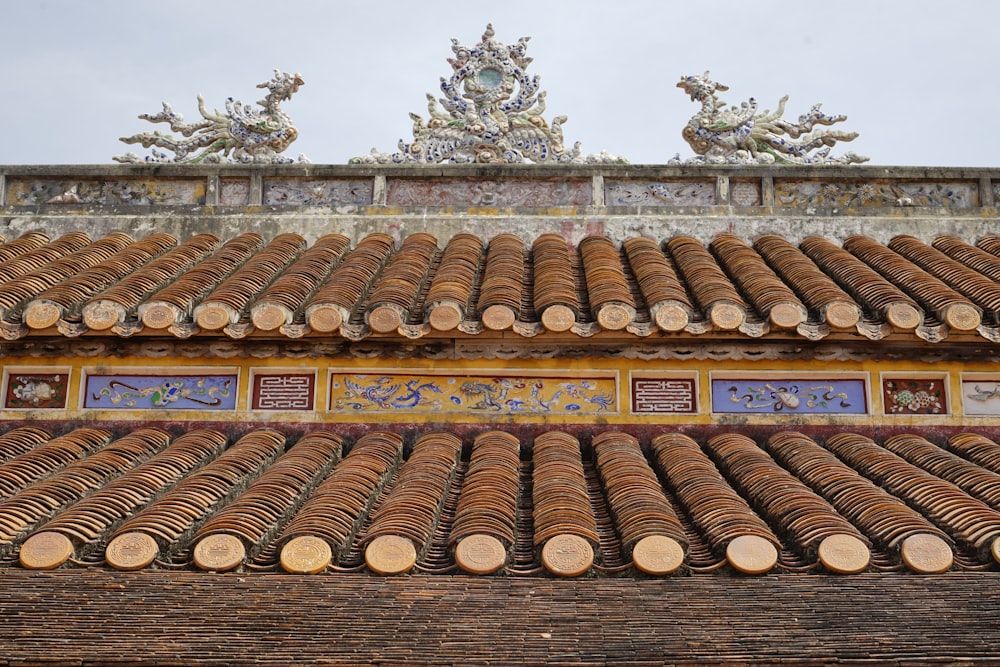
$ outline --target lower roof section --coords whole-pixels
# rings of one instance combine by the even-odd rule
[[[337,665],[731,665],[735,664],[858,665],[1000,664],[1000,573],[950,574],[933,576],[865,575],[850,579],[825,575],[793,577],[683,577],[660,580],[609,579],[575,580],[417,575],[387,578],[356,574],[333,577],[208,575],[186,572],[115,573],[102,570],[35,572],[6,569],[0,573],[1,665],[94,665],[101,664],[213,666],[314,664]]]

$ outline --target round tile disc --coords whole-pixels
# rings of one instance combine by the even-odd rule
[[[886,318],[891,325],[897,328],[907,330],[916,328],[921,323],[921,316],[919,311],[911,305],[906,303],[896,303],[891,305],[886,313]]]
[[[116,569],[125,571],[138,570],[146,567],[154,561],[159,551],[156,541],[150,536],[140,532],[129,532],[118,536],[111,541],[107,547],[105,556],[109,565]]]
[[[822,565],[832,572],[840,574],[854,574],[862,572],[868,567],[870,560],[870,552],[867,546],[860,540],[852,535],[844,534],[838,534],[827,537],[819,544],[818,557]]]
[[[739,307],[735,305],[726,303],[721,303],[712,307],[710,313],[710,319],[714,326],[723,330],[733,330],[738,329],[743,322],[745,317],[744,311]]]
[[[752,535],[743,535],[734,539],[727,545],[726,552],[727,560],[734,569],[745,574],[754,575],[766,573],[776,566],[779,554],[775,546],[769,541],[760,536]]]
[[[667,304],[658,309],[655,316],[656,323],[662,330],[673,332],[682,330],[689,324],[689,315],[687,311],[680,306],[672,304]]]
[[[559,304],[550,306],[542,313],[541,320],[542,324],[548,331],[557,332],[563,332],[569,330],[573,325],[575,321],[575,316],[573,312],[569,307]]]
[[[615,331],[623,329],[632,321],[632,314],[626,307],[616,304],[607,304],[600,309],[597,315],[597,321],[603,329]]]
[[[449,331],[455,329],[461,322],[463,317],[461,309],[457,305],[449,303],[436,305],[431,311],[428,320],[431,327],[438,331]]]
[[[341,325],[343,321],[343,317],[337,308],[330,306],[320,306],[310,310],[308,317],[308,321],[311,328],[316,331],[322,333],[329,333],[338,329]]]
[[[367,546],[365,553],[365,560],[368,568],[379,574],[386,575],[400,574],[409,571],[416,563],[416,550],[411,541],[405,538],[393,535],[384,535],[376,538]]]
[[[402,319],[399,313],[393,308],[386,306],[379,306],[371,311],[368,318],[368,323],[372,330],[378,333],[388,333],[396,331],[402,323]]]
[[[45,531],[34,534],[22,544],[19,556],[20,564],[27,569],[47,570],[57,568],[68,560],[74,554],[74,547],[69,538],[60,533],[52,531]]]
[[[803,314],[800,308],[793,304],[789,303],[779,303],[772,308],[769,314],[769,318],[772,324],[777,327],[787,329],[793,329],[799,325],[803,320]]]
[[[156,329],[161,329],[166,328],[175,323],[175,313],[167,304],[152,304],[143,311],[142,317],[142,321],[145,326]]]
[[[901,557],[904,564],[912,571],[922,574],[931,574],[942,573],[950,569],[953,563],[953,551],[946,542],[938,536],[927,533],[908,536],[901,545]]]
[[[24,323],[33,329],[44,329],[55,325],[61,317],[61,309],[54,304],[46,301],[38,301],[28,305],[23,314]]]
[[[844,302],[837,302],[828,306],[825,312],[825,317],[826,321],[831,327],[838,328],[850,328],[855,326],[859,320],[859,311],[857,307],[852,304]]]
[[[993,540],[991,546],[991,553],[994,559],[998,563],[1000,563],[1000,538]]]
[[[668,575],[680,568],[684,561],[685,551],[681,544],[669,537],[661,535],[650,535],[638,541],[633,548],[632,556],[635,567],[646,574],[655,575]]]
[[[955,304],[948,308],[945,314],[945,319],[949,327],[962,331],[968,331],[973,330],[981,324],[982,318],[978,311],[970,304]]]
[[[285,310],[278,306],[273,304],[263,304],[253,309],[251,314],[251,318],[256,328],[266,331],[271,331],[277,329],[281,326],[286,323],[286,315]]]
[[[593,550],[589,542],[583,538],[573,534],[561,534],[553,537],[545,543],[541,555],[543,564],[548,571],[558,576],[573,577],[581,575],[589,571],[593,563],[594,555]]]
[[[229,313],[225,308],[219,305],[207,305],[200,309],[195,318],[198,326],[203,329],[208,331],[224,329],[229,323]]]
[[[456,547],[454,555],[456,563],[461,569],[472,574],[484,575],[493,573],[503,567],[506,561],[507,554],[502,542],[492,536],[483,534],[475,534],[462,539]]]
[[[199,541],[195,547],[193,554],[193,560],[196,566],[203,570],[210,571],[227,571],[239,567],[246,555],[246,551],[242,541],[233,535],[223,534],[216,534],[207,536]]]
[[[333,556],[331,547],[324,539],[308,535],[294,538],[285,544],[280,555],[281,566],[288,572],[294,574],[316,574],[323,571],[330,563]]]
[[[108,329],[118,322],[120,314],[118,309],[111,302],[104,301],[93,304],[84,309],[83,316],[84,325],[93,330],[104,330]]]
[[[512,309],[503,305],[493,305],[486,308],[481,315],[483,326],[491,330],[497,331],[509,329],[516,322],[516,315]]]

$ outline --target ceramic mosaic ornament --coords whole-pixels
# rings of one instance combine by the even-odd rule
[[[197,163],[216,163],[228,160],[244,163],[275,163],[310,162],[303,155],[294,160],[280,154],[298,137],[298,132],[288,115],[280,107],[280,103],[289,99],[304,82],[301,75],[275,70],[272,79],[257,86],[269,90],[264,99],[257,102],[264,110],[258,110],[230,97],[225,101],[226,113],[216,110],[209,113],[202,96],[198,95],[198,108],[203,120],[186,124],[182,115],[173,111],[169,103],[163,101],[163,111],[155,114],[141,114],[139,118],[154,123],[167,123],[179,137],[157,131],[140,133],[119,139],[128,144],[140,144],[146,148],[154,147],[151,155],[143,159],[131,152],[112,158],[116,161],[126,163],[156,162]],[[161,150],[156,148],[174,152],[173,156]]]
[[[56,374],[49,373],[39,374],[28,374],[14,373],[9,376],[7,389],[4,404],[4,408],[66,408],[67,392],[68,375],[64,373]]]
[[[153,409],[234,410],[237,379],[236,375],[174,375],[170,376],[154,375],[101,375],[93,374],[86,377],[84,408],[124,409]]]
[[[867,414],[867,407],[865,382],[861,379],[841,380],[808,379],[764,381],[756,380],[752,381],[720,379],[712,379],[712,395],[713,413],[783,413],[834,414]]]
[[[684,163],[829,164],[847,164],[865,162],[869,158],[850,152],[841,157],[830,157],[830,148],[840,141],[850,141],[858,137],[858,133],[816,129],[820,125],[830,126],[847,119],[842,115],[832,116],[821,113],[820,104],[815,105],[795,123],[781,118],[788,96],[782,98],[775,113],[765,110],[759,114],[757,102],[753,97],[739,105],[727,107],[717,96],[716,92],[728,90],[728,86],[712,81],[707,70],[703,75],[682,76],[678,84],[701,108],[689,121],[681,134],[699,156]],[[669,163],[683,162],[678,156]]]
[[[567,121],[567,116],[556,116],[550,123],[545,120],[545,91],[539,92],[539,76],[529,76],[526,70],[532,59],[526,56],[528,37],[521,38],[516,44],[508,46],[494,39],[494,30],[490,23],[478,45],[471,47],[460,45],[456,39],[451,40],[455,58],[448,59],[454,71],[450,78],[441,80],[442,99],[428,94],[429,120],[412,113],[414,139],[410,142],[400,141],[397,153],[379,153],[374,148],[370,155],[354,158],[349,162],[373,164],[416,162],[431,163],[615,163],[628,161],[605,153],[585,156],[581,155],[579,142],[570,149],[564,147],[562,124]]]

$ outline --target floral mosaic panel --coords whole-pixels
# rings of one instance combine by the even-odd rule
[[[714,178],[710,181],[684,181],[662,182],[627,181],[605,181],[605,202],[607,206],[642,206],[651,207],[707,206],[716,204],[716,182]]]
[[[534,415],[579,414],[599,415],[618,412],[616,379],[612,376],[577,377],[572,378],[521,376],[375,374],[335,373],[330,377],[330,410],[334,412],[355,413],[380,413],[395,412],[414,413],[517,414]]]
[[[84,408],[98,409],[211,410],[236,410],[237,375],[228,375],[165,375],[87,374],[85,385]]]
[[[695,380],[690,378],[672,378],[632,377],[631,382],[632,412],[636,414],[693,414],[698,412]]]
[[[197,205],[205,203],[206,189],[206,179],[191,180],[125,180],[117,181],[15,180],[8,184],[7,202],[11,205],[74,204],[97,205]]]
[[[944,379],[902,378],[890,378],[882,381],[884,410],[886,414],[942,414],[947,413],[947,405]]]
[[[66,408],[69,373],[21,373],[10,371],[7,377],[7,382],[4,398],[4,407],[10,409]]]
[[[742,414],[763,413],[826,414],[867,414],[867,396],[865,379],[793,378],[778,378],[771,380],[738,380],[712,378],[712,410],[716,413],[738,413]]]
[[[250,405],[252,410],[274,410],[313,411],[315,403],[316,373],[265,373],[263,374],[254,374],[251,389]]]
[[[911,182],[831,182],[775,179],[775,204],[779,206],[796,207],[800,206],[877,207],[934,206],[964,209],[978,206],[978,184],[957,182]]]
[[[372,179],[357,181],[317,180],[281,181],[266,181],[263,190],[263,205],[323,205],[327,206],[348,205],[372,205],[374,186]]]
[[[966,415],[981,416],[993,416],[1000,415],[1000,381],[988,380],[963,380],[961,384],[962,388],[962,394],[963,410]]]
[[[501,181],[439,181],[390,179],[387,188],[387,204],[391,206],[452,206],[475,207],[546,207],[587,206],[593,203],[591,180],[572,180],[550,181],[512,179]]]

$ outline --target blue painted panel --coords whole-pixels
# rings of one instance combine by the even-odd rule
[[[864,379],[832,380],[823,378],[809,379],[750,380],[712,379],[712,412],[745,414],[762,413],[825,414],[867,414],[866,386]]]

